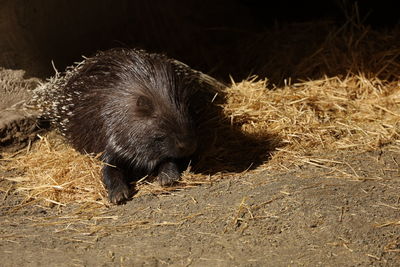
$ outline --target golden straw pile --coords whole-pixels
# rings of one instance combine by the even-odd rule
[[[284,150],[302,153],[307,153],[320,150],[359,149],[367,150],[376,148],[400,139],[400,82],[384,82],[376,78],[367,79],[362,74],[350,75],[344,78],[334,77],[325,77],[321,79],[288,85],[271,90],[267,90],[267,81],[245,81],[227,88],[228,100],[224,110],[234,123],[241,124],[243,131],[253,133],[262,133],[267,132],[277,134],[285,145]]]
[[[162,188],[146,179],[139,182],[136,187],[140,193],[159,193],[208,182],[249,170],[278,169],[284,170],[296,164],[298,157],[341,150],[373,150],[389,144],[400,147],[400,82],[397,78],[400,72],[400,64],[396,61],[400,56],[400,49],[391,47],[385,48],[382,43],[366,45],[367,50],[360,50],[359,42],[355,42],[357,51],[350,49],[345,65],[351,67],[347,73],[315,78],[311,80],[291,83],[289,78],[281,87],[269,84],[268,79],[259,79],[253,77],[241,82],[233,82],[224,92],[223,100],[220,104],[223,116],[204,126],[209,128],[211,133],[204,142],[208,144],[203,154],[184,174],[182,183],[173,188]],[[23,151],[15,157],[4,155],[6,170],[16,169],[24,173],[19,177],[9,178],[19,182],[16,190],[26,193],[28,201],[38,198],[50,203],[63,205],[70,202],[89,202],[107,204],[104,187],[100,181],[101,164],[97,159],[77,153],[56,134],[52,133],[36,142],[28,151]],[[311,59],[323,58],[319,65],[337,64],[332,69],[336,69],[341,60],[335,57],[330,43],[338,43],[333,41],[324,43],[325,47],[320,48]],[[375,46],[378,50],[374,54],[374,62],[382,63],[368,68],[364,64],[369,60],[360,58],[364,51],[371,52]],[[330,51],[327,58],[323,59],[324,51]],[[363,34],[364,44],[368,44]],[[345,55],[341,49],[339,56]],[[363,72],[364,67],[369,73]],[[336,36],[343,37],[336,32]]]

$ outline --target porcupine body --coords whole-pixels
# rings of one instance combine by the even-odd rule
[[[205,82],[213,86],[218,83],[209,76],[193,70],[184,64],[159,54],[151,54],[142,50],[114,49],[99,53],[67,71],[63,76],[46,87],[51,87],[38,94],[36,101],[42,103],[43,117],[49,119],[78,151],[86,153],[102,153],[102,159],[105,163],[102,171],[103,181],[108,191],[109,198],[112,203],[120,203],[125,201],[133,194],[128,181],[153,173],[157,176],[161,185],[169,185],[180,178],[179,160],[190,156],[195,152],[197,145],[197,132],[191,109],[192,96]]]

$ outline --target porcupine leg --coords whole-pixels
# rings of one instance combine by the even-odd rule
[[[176,163],[171,161],[166,161],[168,162],[161,163],[161,164],[158,169],[158,182],[163,186],[170,185],[180,179],[181,175],[181,174],[178,167]]]
[[[104,165],[102,171],[103,177],[103,181],[108,191],[108,196],[111,203],[118,204],[123,202],[130,198],[132,194],[132,191],[123,172],[118,167],[110,166],[112,163],[106,161],[106,164],[110,165]]]

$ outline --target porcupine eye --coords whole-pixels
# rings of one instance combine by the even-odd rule
[[[163,142],[166,138],[166,136],[162,135],[158,135],[160,136],[155,136],[154,139],[154,141],[159,143]]]
[[[136,101],[136,106],[135,111],[141,115],[144,116],[151,116],[153,112],[154,109],[152,101],[148,98],[144,96],[139,96]]]

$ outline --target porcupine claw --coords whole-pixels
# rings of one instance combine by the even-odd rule
[[[173,162],[165,162],[160,165],[158,172],[158,182],[159,182],[161,186],[166,186],[170,185],[179,180],[181,176],[177,165]]]
[[[125,184],[121,183],[117,185],[114,185],[113,189],[109,189],[108,195],[109,193],[109,199],[111,203],[116,204],[121,204],[123,203],[131,197],[131,191],[129,187]]]

